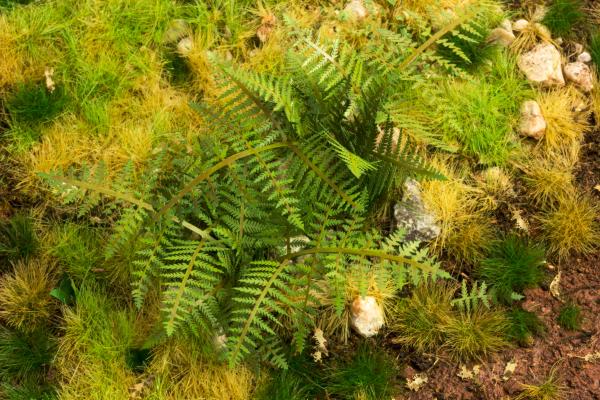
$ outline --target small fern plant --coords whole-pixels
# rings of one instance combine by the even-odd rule
[[[385,104],[399,75],[380,68],[380,59],[336,43],[326,45],[303,39],[287,56],[287,74],[277,77],[251,73],[214,60],[219,70],[219,95],[213,100],[191,105],[205,118],[209,134],[202,136],[191,150],[173,145],[161,151],[141,172],[128,163],[119,179],[109,179],[102,164],[79,171],[55,171],[42,176],[67,202],[78,203],[82,214],[100,211],[116,219],[113,238],[106,247],[107,259],[135,251],[132,287],[135,303],[140,308],[148,291],[161,292],[164,330],[168,336],[183,330],[199,335],[226,332],[226,354],[232,366],[250,355],[259,356],[277,366],[286,367],[283,344],[292,341],[297,352],[303,350],[320,309],[319,294],[324,280],[331,289],[340,315],[344,311],[346,271],[352,269],[393,281],[396,289],[425,280],[450,277],[418,242],[405,243],[401,231],[384,238],[369,222],[377,201],[407,177],[440,177],[417,156],[413,143],[384,118]]]
[[[478,307],[483,306],[489,309],[490,307],[490,297],[487,291],[487,286],[484,281],[480,284],[476,281],[473,282],[469,291],[466,280],[463,280],[461,284],[461,291],[459,297],[451,301],[452,305],[456,306],[460,311],[469,314]]]

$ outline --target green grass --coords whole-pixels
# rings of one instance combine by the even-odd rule
[[[589,51],[592,58],[594,64],[593,64],[597,72],[600,73],[600,31],[595,31],[591,36],[589,43]]]
[[[10,329],[0,325],[0,366],[0,382],[8,383],[15,379],[19,382],[26,382],[29,380],[43,380],[43,376],[47,368],[51,363],[55,348],[53,340],[49,337],[47,332],[43,331],[36,331],[28,333]]]
[[[326,385],[324,381],[325,376],[321,367],[315,369],[315,362],[306,354],[291,358],[288,370],[276,370],[272,371],[268,379],[263,385],[258,388],[257,400],[303,400],[317,398],[323,391]]]
[[[542,23],[549,28],[553,35],[553,36],[570,37],[574,34],[574,29],[580,26],[585,20],[585,13],[583,9],[584,5],[582,0],[553,0],[549,6],[547,12],[542,21]]]
[[[117,304],[109,299],[99,286],[83,286],[76,294],[76,307],[64,309],[63,333],[58,342],[58,350],[53,364],[56,369],[62,399],[76,399],[85,398],[90,399],[127,398],[127,389],[135,383],[133,373],[127,365],[127,357],[135,338],[133,314],[126,304]]]
[[[51,386],[41,386],[31,383],[27,383],[27,384],[16,386],[9,384],[3,384],[0,388],[0,395],[4,395],[3,399],[8,400],[53,400],[58,399],[56,392]]]
[[[508,318],[510,322],[510,327],[508,331],[508,339],[511,341],[516,343],[521,346],[528,346],[532,344],[534,336],[539,336],[544,334],[546,330],[546,327],[536,314],[531,312],[526,311],[520,308],[515,308],[508,312]]]
[[[39,246],[39,242],[35,232],[35,228],[32,218],[24,214],[16,214],[7,221],[0,222],[0,261],[0,266],[9,262],[13,262],[22,259],[26,259],[34,255],[37,251]]]
[[[474,157],[481,164],[496,165],[505,164],[514,150],[519,146],[513,132],[513,127],[518,119],[520,106],[529,93],[526,83],[516,72],[514,59],[504,52],[498,52],[491,60],[492,67],[483,68],[481,74],[467,80],[453,80],[444,85],[439,85],[432,94],[432,108],[440,131],[449,145],[458,145],[466,155]]]
[[[545,251],[541,246],[531,243],[524,238],[511,234],[502,240],[495,243],[491,249],[489,256],[483,260],[477,270],[478,276],[486,282],[493,290],[497,299],[501,302],[507,304],[512,302],[513,293],[522,293],[524,289],[537,286],[541,283],[544,277],[542,266],[545,260]]]
[[[37,124],[50,121],[59,115],[65,108],[68,102],[67,96],[63,87],[59,86],[52,92],[47,89],[43,83],[33,82],[18,84],[17,90],[7,99],[7,109],[14,123],[21,124]]]
[[[392,359],[382,350],[364,343],[359,346],[355,355],[349,362],[335,366],[335,368],[329,372],[327,379],[327,386],[326,390],[329,395],[337,399],[352,399],[375,400],[386,399],[392,397],[392,391],[396,374],[396,368]]]
[[[577,304],[569,303],[562,306],[559,312],[557,319],[558,324],[564,329],[568,330],[575,331],[580,329],[582,320],[581,309]]]
[[[93,279],[95,275],[92,269],[102,267],[103,257],[101,250],[102,239],[97,229],[86,227],[72,223],[68,223],[57,227],[53,233],[50,245],[49,252],[52,256],[56,257],[63,270],[73,279],[77,286],[89,279]]]

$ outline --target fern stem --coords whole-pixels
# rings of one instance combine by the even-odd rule
[[[88,182],[57,175],[47,175],[48,178],[58,182],[62,182],[65,184],[93,191],[125,201],[150,211],[154,212],[154,207],[150,204],[129,194],[116,191],[108,187]]]
[[[105,186],[57,175],[46,175],[47,178],[59,182],[84,189],[93,191],[127,202],[154,213],[155,211],[154,207],[150,204],[130,194],[117,191]],[[206,232],[185,220],[181,220],[177,217],[173,217],[172,220],[177,223],[180,224],[187,229],[203,237],[206,237]]]
[[[237,339],[236,344],[231,354],[230,361],[230,366],[232,367],[236,364],[241,351],[241,347],[249,331],[250,327],[256,316],[264,299],[269,292],[271,287],[275,281],[288,264],[289,259],[286,255],[277,268],[273,273],[262,289],[260,294],[255,303],[250,313],[246,319],[243,327]],[[290,254],[296,254],[295,252]]]
[[[262,147],[249,149],[232,155],[224,159],[218,163],[199,174],[174,196],[154,215],[154,219],[157,220],[181,200],[184,196],[190,192],[201,182],[205,180],[213,174],[223,168],[229,166],[239,160],[249,156],[258,154],[262,152],[278,148],[286,147],[290,147],[291,143],[279,142],[280,143],[275,143]]]
[[[406,257],[388,254],[382,251],[365,249],[358,249],[339,247],[318,247],[320,248],[315,248],[298,251],[284,256],[285,261],[306,255],[315,254],[321,254],[325,253],[330,254],[346,254],[370,257],[377,257],[383,259],[409,264],[416,267],[423,265],[419,262]]]
[[[186,271],[178,286],[179,286],[169,314],[169,318],[165,325],[166,330],[169,337],[173,333],[175,325],[175,321],[181,300],[187,286],[187,282],[193,270],[197,258],[205,244],[207,238],[203,238],[198,244],[187,266]]]

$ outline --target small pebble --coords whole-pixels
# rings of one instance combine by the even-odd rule
[[[577,57],[577,61],[585,63],[588,63],[592,61],[592,59],[591,55],[587,52],[583,52]]]

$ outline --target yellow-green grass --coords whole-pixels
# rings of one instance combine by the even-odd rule
[[[600,241],[600,227],[598,223],[599,210],[598,206],[590,196],[583,194],[575,194],[573,196],[562,198],[558,204],[550,210],[538,217],[544,230],[543,235],[547,242],[550,253],[563,260],[573,253],[588,254],[596,250]]]
[[[583,96],[573,86],[566,89],[556,89],[540,94],[538,100],[542,113],[547,124],[547,128],[541,143],[543,150],[546,154],[568,157],[572,160],[576,160],[578,155],[579,146],[584,134],[589,128],[589,114],[587,102]]]
[[[50,261],[38,258],[16,263],[12,272],[3,275],[0,279],[0,317],[8,326],[29,332],[48,324],[57,306],[56,301],[49,294],[56,282],[55,265]]]
[[[58,375],[60,399],[87,399],[128,398],[128,389],[136,383],[134,372],[128,368],[126,361],[128,349],[133,346],[135,338],[133,313],[128,306],[121,304],[117,305],[106,296],[99,287],[84,286],[76,292],[76,305],[72,308],[66,306],[63,310],[62,334],[59,340],[57,353],[53,364]]]
[[[542,382],[538,384],[522,384],[522,390],[514,400],[561,400],[565,398],[566,394],[566,387],[561,383],[556,369],[553,368],[546,379]]]
[[[490,212],[496,207],[496,202],[490,202],[486,192],[477,187],[468,183],[468,176],[469,170],[463,165],[458,165],[453,161],[439,158],[433,161],[433,165],[448,179],[442,180],[423,181],[422,186],[422,197],[427,208],[436,216],[440,228],[440,233],[433,242],[433,247],[439,251],[444,251],[461,263],[472,263],[481,258],[495,236]]]
[[[522,164],[520,167],[525,174],[523,178],[528,189],[528,193],[531,197],[536,205],[546,209],[559,203],[563,199],[571,197],[575,195],[575,191],[573,172],[574,165],[570,157],[558,155],[554,156],[549,156],[535,157]]]

